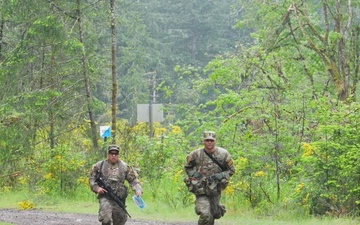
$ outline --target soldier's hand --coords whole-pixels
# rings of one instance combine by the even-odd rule
[[[135,195],[139,197],[143,196],[142,195],[142,191],[136,191]]]
[[[107,192],[104,188],[100,187],[97,189],[97,193],[99,194],[103,194]]]
[[[197,179],[199,179],[203,177],[202,174],[197,171],[193,174],[192,178],[193,177]]]
[[[222,180],[222,179],[226,178],[225,173],[223,172],[219,173],[217,173],[212,175],[213,178],[218,181]]]

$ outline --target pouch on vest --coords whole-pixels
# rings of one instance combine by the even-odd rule
[[[188,189],[188,191],[194,193],[196,195],[200,195],[205,194],[205,190],[204,185],[205,184],[202,180],[196,179],[191,179],[187,177],[187,178],[184,179],[184,181]]]
[[[123,185],[119,185],[116,189],[116,192],[115,193],[117,197],[118,197],[125,202],[126,199],[128,195],[128,190],[127,186]]]
[[[213,180],[208,181],[210,180],[208,180],[206,184],[205,190],[205,194],[209,196],[216,196],[220,194],[220,190],[218,190],[218,182],[217,182]]]

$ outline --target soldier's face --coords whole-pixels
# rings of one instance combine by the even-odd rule
[[[204,144],[206,148],[210,150],[214,148],[215,144],[216,141],[211,139],[206,139],[205,141],[204,139]]]
[[[119,152],[115,151],[110,151],[108,154],[108,155],[110,162],[114,164],[115,163],[118,161]]]

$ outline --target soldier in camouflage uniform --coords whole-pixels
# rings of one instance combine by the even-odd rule
[[[95,181],[99,172],[101,172],[103,179],[112,190],[114,194],[122,200],[124,206],[128,193],[127,186],[125,186],[124,181],[126,180],[130,184],[131,188],[137,196],[142,196],[142,188],[138,179],[137,173],[129,166],[126,163],[119,159],[119,147],[115,145],[110,145],[108,148],[108,158],[104,160],[98,162],[93,165],[90,173],[89,182],[92,191],[98,195],[99,203],[99,213],[98,218],[102,225],[124,225],[128,219],[126,212],[114,201],[109,198],[106,194],[106,190],[99,186]]]
[[[232,158],[228,151],[223,148],[215,146],[216,142],[216,133],[211,131],[205,131],[203,140],[204,144],[204,147],[193,151],[186,157],[187,162],[184,168],[188,176],[184,180],[190,192],[194,193],[196,197],[196,202],[195,211],[197,215],[199,215],[198,225],[214,225],[214,220],[222,217],[226,211],[225,206],[220,204],[221,191],[225,189],[228,184],[230,177],[235,173],[235,169]]]

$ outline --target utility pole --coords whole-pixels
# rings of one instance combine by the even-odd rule
[[[153,103],[156,103],[156,70],[154,70],[154,71],[146,73],[145,75],[150,75],[149,84],[150,95],[149,96],[149,123],[150,131],[149,135],[151,139],[152,138],[154,133],[153,124],[153,115],[152,111],[153,107]]]

